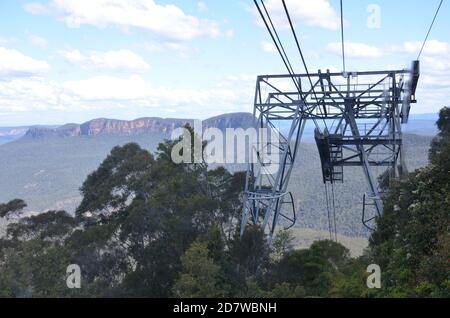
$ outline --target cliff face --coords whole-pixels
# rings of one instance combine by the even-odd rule
[[[54,129],[44,128],[30,128],[26,134],[27,137],[35,138],[58,137],[97,136],[95,135],[138,135],[148,133],[160,133],[170,135],[174,129],[182,127],[188,124],[192,126],[195,120],[191,119],[174,119],[152,118],[143,118],[130,121],[109,119],[95,119],[80,125],[76,124],[68,124]],[[227,114],[211,118],[203,121],[203,128],[217,128],[223,130],[227,128],[241,128],[245,129],[253,127],[253,118],[252,114],[246,113],[235,113],[231,114]]]
[[[45,135],[52,132],[55,127],[49,126],[25,126],[21,127],[0,127],[0,145],[4,143],[10,142],[19,139],[28,133],[37,135]]]
[[[171,133],[176,128],[181,127],[186,124],[193,122],[189,120],[173,119],[149,118],[136,119],[138,120],[129,121],[102,119],[98,119],[82,124],[77,130],[77,134],[82,136],[86,135],[88,136],[104,134],[134,135],[138,134],[155,132],[162,133]]]

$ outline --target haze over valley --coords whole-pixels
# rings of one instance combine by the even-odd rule
[[[68,124],[60,126],[41,126],[10,128],[0,128],[3,143],[0,147],[0,202],[6,202],[15,198],[21,198],[28,203],[28,211],[37,212],[49,210],[65,210],[73,214],[81,199],[79,189],[86,177],[99,166],[114,146],[135,142],[154,153],[159,143],[169,138],[173,129],[194,123],[192,119],[143,118],[132,121],[105,119],[97,119],[81,124]],[[317,235],[326,237],[328,226],[325,196],[321,173],[319,156],[313,138],[312,127],[307,127],[290,186],[299,210],[298,228],[315,230]],[[345,186],[336,185],[338,212],[338,232],[349,237],[365,237],[368,233],[361,223],[362,197],[366,188],[365,180],[361,168],[345,168]],[[412,170],[426,165],[429,145],[436,130],[434,115],[415,115],[405,128],[406,134],[405,139],[408,169]],[[203,122],[203,126],[224,130],[228,128],[248,128],[253,126],[252,115],[247,113],[234,113],[208,119]],[[301,238],[305,232],[297,231],[300,238],[300,245],[305,244],[311,236]],[[228,167],[234,171],[246,169],[244,165]],[[357,251],[362,251],[363,243],[358,243]]]

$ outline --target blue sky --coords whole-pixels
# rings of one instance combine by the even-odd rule
[[[271,46],[268,34],[260,24],[252,1],[194,0],[0,0],[0,126],[77,123],[100,117],[127,119],[152,116],[202,119],[227,112],[251,111],[256,75],[285,72],[282,62]],[[407,67],[415,57],[440,0],[369,0],[344,0],[348,70],[397,69]],[[287,0],[311,70],[326,69],[341,71],[339,13],[339,0]],[[450,5],[445,2],[422,58],[422,77],[417,96],[419,103],[412,108],[414,113],[435,113],[449,101],[450,69]],[[265,0],[293,59],[292,43],[278,0]],[[294,62],[297,73],[302,71],[298,59]],[[372,19],[378,9],[380,21]],[[368,24],[368,19],[380,24]]]

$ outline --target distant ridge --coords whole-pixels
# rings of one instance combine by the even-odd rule
[[[92,136],[103,135],[117,135],[130,136],[151,133],[171,134],[173,130],[184,126],[188,124],[192,126],[195,119],[179,119],[151,117],[153,118],[141,118],[129,121],[125,120],[107,119],[105,118],[95,119],[82,124],[68,124],[55,128],[50,128],[32,127],[27,131],[25,136],[31,138],[62,137]],[[231,113],[210,118],[203,121],[203,128],[217,128],[223,130],[230,128],[241,128],[246,129],[254,125],[253,115],[249,113]]]
[[[43,129],[46,128],[55,128],[58,126],[41,126],[37,125],[35,126],[29,126],[7,127],[0,127],[0,145],[8,143],[18,139],[24,136],[30,129],[37,128]]]

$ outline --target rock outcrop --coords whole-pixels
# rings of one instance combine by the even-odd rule
[[[30,128],[26,134],[27,137],[35,138],[58,137],[97,136],[95,135],[136,135],[150,133],[160,133],[169,135],[175,129],[185,126],[186,124],[193,125],[194,119],[184,119],[142,118],[130,121],[100,118],[89,121],[80,125],[76,124],[68,124],[54,129],[48,128]],[[253,116],[249,113],[233,113],[218,116],[203,121],[203,128],[217,128],[223,130],[227,128],[241,128],[246,129],[253,126]]]

